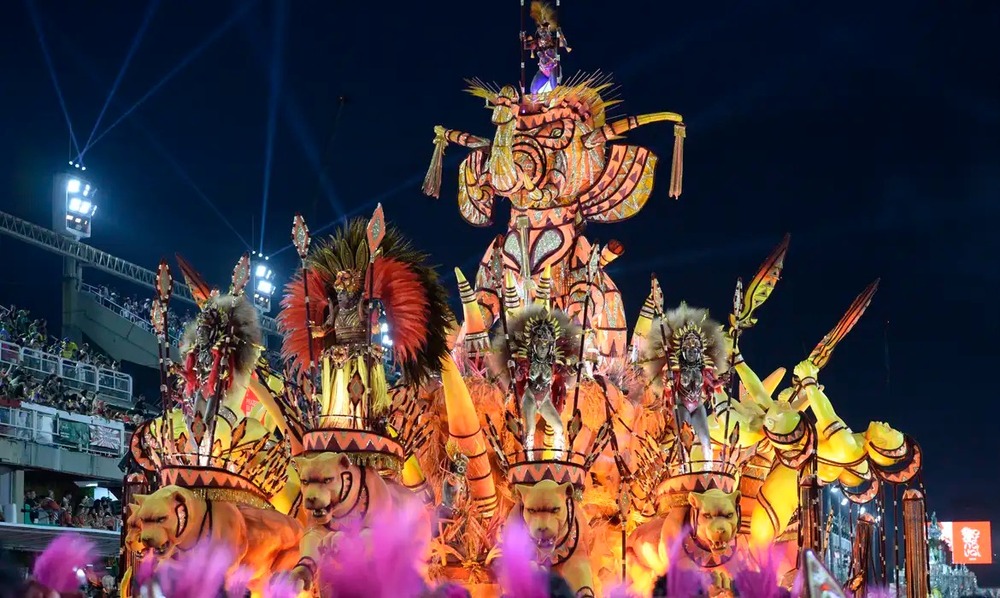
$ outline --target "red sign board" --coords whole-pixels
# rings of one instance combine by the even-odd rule
[[[952,564],[966,564],[987,565],[992,564],[991,527],[990,521],[978,521],[976,522],[939,522],[942,538],[949,546],[952,552]]]

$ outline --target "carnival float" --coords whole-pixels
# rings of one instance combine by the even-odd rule
[[[296,216],[291,233],[302,267],[285,288],[279,316],[286,370],[277,373],[263,360],[258,316],[246,295],[250,261],[241,257],[226,288],[212,288],[185,259],[177,266],[201,307],[181,342],[182,362],[169,362],[164,322],[176,271],[161,262],[152,316],[161,340],[162,416],[143,425],[132,438],[123,547],[126,595],[140,595],[133,577],[141,559],[169,561],[207,538],[230,545],[254,595],[261,595],[273,575],[289,575],[305,594],[324,594],[319,562],[347,529],[366,531],[395,511],[417,512],[427,545],[417,564],[426,581],[456,580],[476,597],[504,594],[493,565],[504,556],[503,530],[513,524],[527,528],[536,566],[558,573],[578,596],[602,596],[615,586],[645,597],[670,566],[707,572],[713,595],[731,595],[734,572],[760,567],[766,553],[786,588],[802,575],[804,596],[865,595],[865,587],[887,579],[884,555],[870,554],[886,523],[857,522],[857,565],[846,590],[835,584],[818,559],[828,535],[818,498],[821,485],[838,485],[846,499],[888,513],[885,488],[907,488],[908,507],[880,520],[906,529],[907,595],[919,596],[926,583],[920,545],[924,538],[920,449],[913,440],[887,423],[871,422],[860,434],[841,418],[819,374],[873,299],[878,281],[866,287],[810,354],[793,359],[790,379],[783,367],[762,377],[739,348],[780,279],[790,239],[782,239],[746,285],[737,281],[731,313],[720,318],[667,296],[654,276],[640,314],[628,322],[620,291],[606,269],[625,249],[615,240],[601,246],[584,235],[586,223],[615,223],[637,215],[651,196],[660,159],[651,150],[623,140],[631,129],[670,122],[674,138],[667,191],[674,198],[681,194],[685,124],[673,111],[611,118],[610,79],[601,75],[562,76],[561,54],[569,50],[552,5],[533,2],[534,33],[521,32],[523,52],[538,59],[538,73],[529,84],[495,86],[474,80],[467,91],[489,107],[493,131],[482,136],[437,125],[424,194],[440,197],[444,153],[452,145],[467,151],[458,168],[457,209],[474,227],[490,227],[497,202],[507,199],[511,211],[505,232],[491,239],[473,277],[455,269],[461,312],[450,311],[447,292],[425,256],[387,221],[380,205],[370,220],[352,220],[328,238],[313,240],[302,217]],[[404,375],[391,384],[382,367],[388,350]],[[393,331],[391,347],[373,340],[383,322]]]

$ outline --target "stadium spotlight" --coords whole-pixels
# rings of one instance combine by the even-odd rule
[[[57,208],[56,219],[56,225],[65,232],[79,240],[90,238],[92,222],[97,209],[96,197],[98,188],[76,173],[72,172],[56,178],[54,193],[54,202]]]
[[[254,252],[253,283],[253,301],[255,306],[263,313],[269,312],[271,308],[271,299],[276,289],[274,278],[274,273],[267,263],[268,257],[264,256],[258,252]]]

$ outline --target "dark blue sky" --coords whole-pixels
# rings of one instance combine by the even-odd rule
[[[564,68],[613,72],[628,114],[667,110],[685,114],[688,130],[684,197],[668,200],[665,167],[650,202],[637,218],[620,225],[590,228],[589,237],[624,241],[626,252],[613,269],[633,315],[646,295],[650,271],[658,273],[669,302],[688,300],[725,317],[736,276],[748,277],[786,231],[793,235],[784,279],[743,344],[748,361],[762,373],[800,361],[872,278],[883,278],[873,306],[821,375],[829,394],[849,424],[861,431],[871,419],[887,420],[924,444],[930,505],[945,520],[997,518],[996,497],[1000,492],[994,374],[998,356],[998,195],[1000,191],[1000,55],[995,37],[1000,28],[1000,7],[992,2],[903,1],[826,4],[795,2],[607,2],[565,0],[562,22],[573,49]],[[84,162],[103,191],[92,244],[147,267],[179,250],[220,284],[247,245],[272,253],[287,245],[292,213],[303,211],[314,229],[349,214],[370,213],[375,201],[448,272],[458,264],[469,274],[495,230],[475,230],[461,222],[453,196],[458,148],[452,148],[441,201],[422,197],[419,185],[431,154],[435,123],[491,137],[488,112],[462,92],[464,77],[514,83],[518,78],[518,2],[349,3],[258,0],[254,3],[166,1],[157,8],[98,130],[98,135],[144,95],[147,99],[88,151]],[[0,47],[3,77],[0,105],[2,209],[47,224],[49,175],[67,163],[67,128],[26,4],[10,3]],[[143,1],[38,2],[36,9],[78,143],[84,145],[149,5]],[[2,237],[0,247],[6,256],[0,301],[29,304],[55,321],[58,310],[58,260]],[[269,97],[278,90],[268,208],[262,222]],[[653,126],[632,138],[668,157],[672,141],[670,126]],[[276,258],[280,276],[295,267],[288,250]],[[329,184],[319,185],[319,167],[329,163]],[[339,96],[350,98],[337,120]],[[183,62],[205,40],[204,51]]]

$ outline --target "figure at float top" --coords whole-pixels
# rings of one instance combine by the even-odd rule
[[[522,31],[522,43],[523,49],[531,52],[531,57],[538,59],[538,71],[533,78],[530,87],[530,93],[535,94],[549,92],[556,88],[562,81],[561,61],[559,50],[564,49],[568,52],[573,51],[568,45],[561,29],[558,24],[558,16],[555,8],[549,3],[536,0],[531,3],[530,15],[536,24],[536,32],[534,36],[526,34]]]
[[[476,280],[478,299],[490,328],[500,314],[502,290],[495,283],[510,272],[528,302],[535,296],[545,270],[550,269],[552,307],[566,312],[575,323],[582,324],[582,310],[589,291],[592,312],[589,327],[595,331],[594,343],[603,357],[620,357],[626,355],[626,325],[622,297],[613,280],[602,269],[624,251],[620,243],[611,240],[601,255],[598,283],[591,287],[586,282],[587,263],[592,249],[583,232],[587,222],[607,223],[622,221],[639,213],[651,194],[657,157],[645,147],[609,143],[641,125],[663,121],[675,122],[674,160],[670,194],[675,197],[680,193],[681,156],[684,127],[679,114],[663,112],[606,122],[606,108],[615,103],[602,97],[611,84],[599,77],[583,76],[550,91],[521,97],[513,85],[499,89],[475,82],[468,92],[487,101],[496,130],[492,140],[435,126],[435,151],[422,191],[433,197],[439,197],[443,154],[448,143],[455,143],[473,150],[459,166],[458,203],[463,219],[475,226],[491,225],[496,196],[508,198],[512,205],[507,231],[492,243],[480,265]],[[494,247],[502,250],[501,264],[491,264]]]

